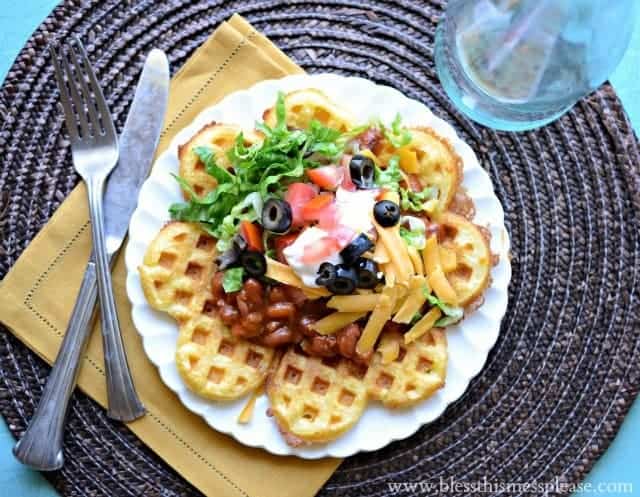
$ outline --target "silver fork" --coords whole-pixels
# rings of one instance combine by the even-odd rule
[[[76,170],[85,182],[88,195],[94,252],[96,257],[97,279],[106,374],[108,401],[108,417],[123,421],[131,421],[143,415],[145,410],[137,395],[130,372],[122,339],[114,297],[107,251],[108,241],[105,237],[102,199],[105,182],[118,160],[118,142],[112,119],[99,85],[80,41],[76,39],[59,53],[51,46],[54,69],[71,144],[73,162]]]

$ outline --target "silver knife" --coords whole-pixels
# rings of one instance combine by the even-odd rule
[[[126,234],[130,218],[136,206],[139,190],[149,173],[154,153],[158,143],[168,100],[169,82],[169,66],[165,53],[154,48],[147,57],[124,128],[119,140],[119,162],[108,180],[104,195],[105,232],[109,257],[112,264]],[[96,269],[93,254],[91,254],[61,347],[46,384],[38,407],[25,432],[13,449],[16,458],[32,468],[44,471],[56,470],[63,466],[63,433],[68,404],[75,385],[81,360],[91,332],[97,297]]]

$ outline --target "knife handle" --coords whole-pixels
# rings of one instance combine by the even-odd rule
[[[81,358],[84,353],[90,335],[97,295],[96,266],[91,259],[86,268],[75,305],[57,357],[54,363],[37,408],[25,432],[13,449],[14,456],[24,464],[38,470],[49,471],[60,469],[64,463],[62,447],[65,422],[69,401],[75,385]]]

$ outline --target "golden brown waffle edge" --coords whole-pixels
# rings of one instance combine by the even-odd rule
[[[209,399],[222,400],[233,400],[250,392],[263,382],[274,354],[274,350],[234,337],[215,315],[213,298],[209,287],[214,267],[215,240],[193,223],[171,222],[164,226],[148,247],[143,263],[139,268],[143,290],[149,303],[154,309],[165,312],[177,321],[179,328],[176,353],[177,368],[188,387],[197,394]]]

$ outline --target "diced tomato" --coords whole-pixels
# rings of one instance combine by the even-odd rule
[[[355,238],[356,232],[350,228],[342,225],[337,225],[334,229],[330,231],[329,236],[336,239],[339,244],[341,249],[348,245],[351,241]]]
[[[312,264],[327,260],[335,253],[340,250],[340,244],[335,238],[328,236],[320,239],[310,244],[305,246],[302,258],[302,262],[306,264]]]
[[[292,226],[297,227],[304,225],[304,220],[302,216],[302,207],[318,195],[318,188],[309,184],[299,182],[289,185],[284,199],[290,204],[292,212]]]
[[[341,159],[340,164],[341,169],[342,167],[343,173],[342,183],[341,185],[345,190],[350,191],[355,191],[356,187],[351,178],[349,164],[353,155],[348,154],[344,154]]]
[[[240,225],[240,232],[243,237],[247,243],[248,248],[255,251],[262,252],[264,251],[261,228],[257,225],[249,221],[243,220]]]
[[[273,240],[274,248],[276,252],[276,256],[277,260],[281,262],[286,264],[287,262],[283,252],[285,248],[294,243],[299,235],[298,231],[295,233],[290,233],[286,235],[275,237]]]
[[[324,209],[317,214],[316,218],[318,222],[318,227],[325,230],[331,230],[335,228],[337,224],[338,219],[337,212],[337,207],[335,203],[330,204]]]
[[[328,190],[335,190],[339,184],[343,181],[344,169],[332,165],[328,165],[308,170],[307,175],[312,182],[321,188]]]
[[[348,167],[353,156],[350,154],[346,154],[346,153],[342,155],[340,162],[340,166],[344,167]]]
[[[302,211],[302,220],[309,222],[317,221],[320,228],[329,230],[335,227],[337,219],[337,209],[334,200],[334,195],[329,193],[322,193],[303,206]]]
[[[317,214],[331,205],[334,201],[334,195],[329,193],[322,193],[311,200],[304,205],[302,209],[302,213],[303,219],[310,221],[317,220]]]

